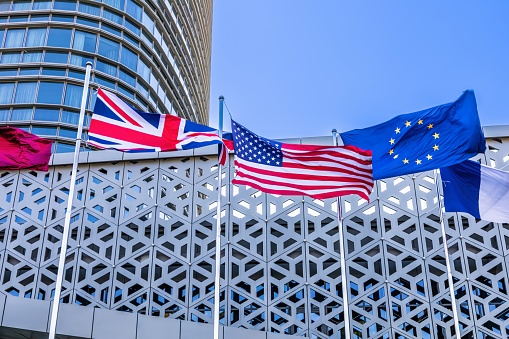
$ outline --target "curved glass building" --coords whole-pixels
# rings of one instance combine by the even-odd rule
[[[86,62],[92,61],[91,91],[99,86],[114,92],[127,102],[145,111],[173,114],[203,124],[207,124],[210,81],[211,26],[212,20],[212,0],[148,0],[144,1],[128,0],[71,1],[67,0],[0,0],[0,125],[10,125],[19,127],[38,135],[56,140],[53,152],[73,152],[78,121]],[[93,106],[94,96],[89,95],[88,114]]]

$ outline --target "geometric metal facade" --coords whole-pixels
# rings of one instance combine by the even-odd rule
[[[63,302],[206,323],[213,321],[214,291],[217,161],[212,149],[189,152],[162,154],[153,160],[147,155],[133,155],[111,152],[92,152],[84,155],[77,177],[62,295]],[[223,169],[222,207],[221,323],[227,326],[319,338],[344,338],[344,322],[336,200],[268,195],[247,187],[229,184],[234,174],[231,160],[229,166]],[[377,181],[369,202],[354,196],[342,198],[352,338],[442,339],[455,337],[439,218],[438,199],[432,171]],[[26,298],[51,300],[54,291],[71,167],[68,163],[55,161],[49,172],[5,171],[0,173],[0,292]],[[461,213],[446,213],[445,221],[462,337],[480,339],[509,338],[509,224],[490,223]],[[475,159],[498,168],[509,168],[509,137],[492,137],[488,139],[489,150]],[[323,138],[322,143],[329,143],[331,138]]]

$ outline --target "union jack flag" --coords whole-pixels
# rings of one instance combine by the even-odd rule
[[[223,144],[216,129],[189,121],[172,115],[148,113],[139,111],[130,106],[112,93],[99,89],[97,98],[89,129],[88,140],[89,144],[104,149],[110,148],[126,152],[150,152],[183,150],[196,148],[216,144]],[[220,161],[223,165],[226,160],[226,156],[221,156]]]

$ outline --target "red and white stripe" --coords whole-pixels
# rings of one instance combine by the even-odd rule
[[[236,176],[231,183],[246,185],[270,194],[283,195],[304,195],[320,199],[330,198],[353,194],[368,200],[374,184],[372,173],[371,151],[367,151],[351,146],[323,146],[288,144],[282,144],[283,160],[283,166],[279,167],[250,162],[235,157]]]

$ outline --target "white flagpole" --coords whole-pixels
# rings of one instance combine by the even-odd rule
[[[345,256],[344,235],[341,208],[341,202],[339,196],[337,199],[337,213],[339,232],[339,243],[340,255],[341,275],[342,287],[343,301],[344,317],[345,339],[351,339],[351,335],[350,318],[348,300],[348,290],[346,272],[346,260]],[[338,146],[337,134],[337,130],[333,128],[332,132],[333,138],[333,142],[334,146]]]
[[[86,72],[81,105],[74,155],[73,164],[71,175],[68,199],[67,207],[65,216],[64,227],[62,235],[61,247],[59,261],[55,291],[51,313],[49,335],[49,339],[55,339],[58,312],[61,294],[63,277],[67,248],[70,225],[70,221],[72,212],[72,204],[76,183],[77,169],[80,150],[85,111],[89,88],[90,73],[91,73],[92,64],[89,60],[86,65]]]
[[[456,334],[456,338],[461,338],[460,331],[459,321],[459,317],[456,305],[457,305],[456,300],[454,286],[448,248],[444,220],[444,208],[442,200],[440,198],[440,192],[438,182],[438,170],[434,169],[434,178],[436,186],[437,191],[438,201],[440,212],[440,219],[442,236],[443,242],[444,254],[446,263],[448,280],[449,289],[451,301],[451,307],[453,312],[454,324]]]
[[[216,220],[216,240],[215,244],[216,249],[215,256],[215,274],[214,297],[214,311],[213,315],[214,333],[214,339],[219,339],[219,320],[220,298],[220,275],[221,253],[221,200],[222,178],[222,165],[218,163],[218,176]],[[223,112],[224,96],[219,96],[219,118],[218,135],[222,140],[223,126]]]

